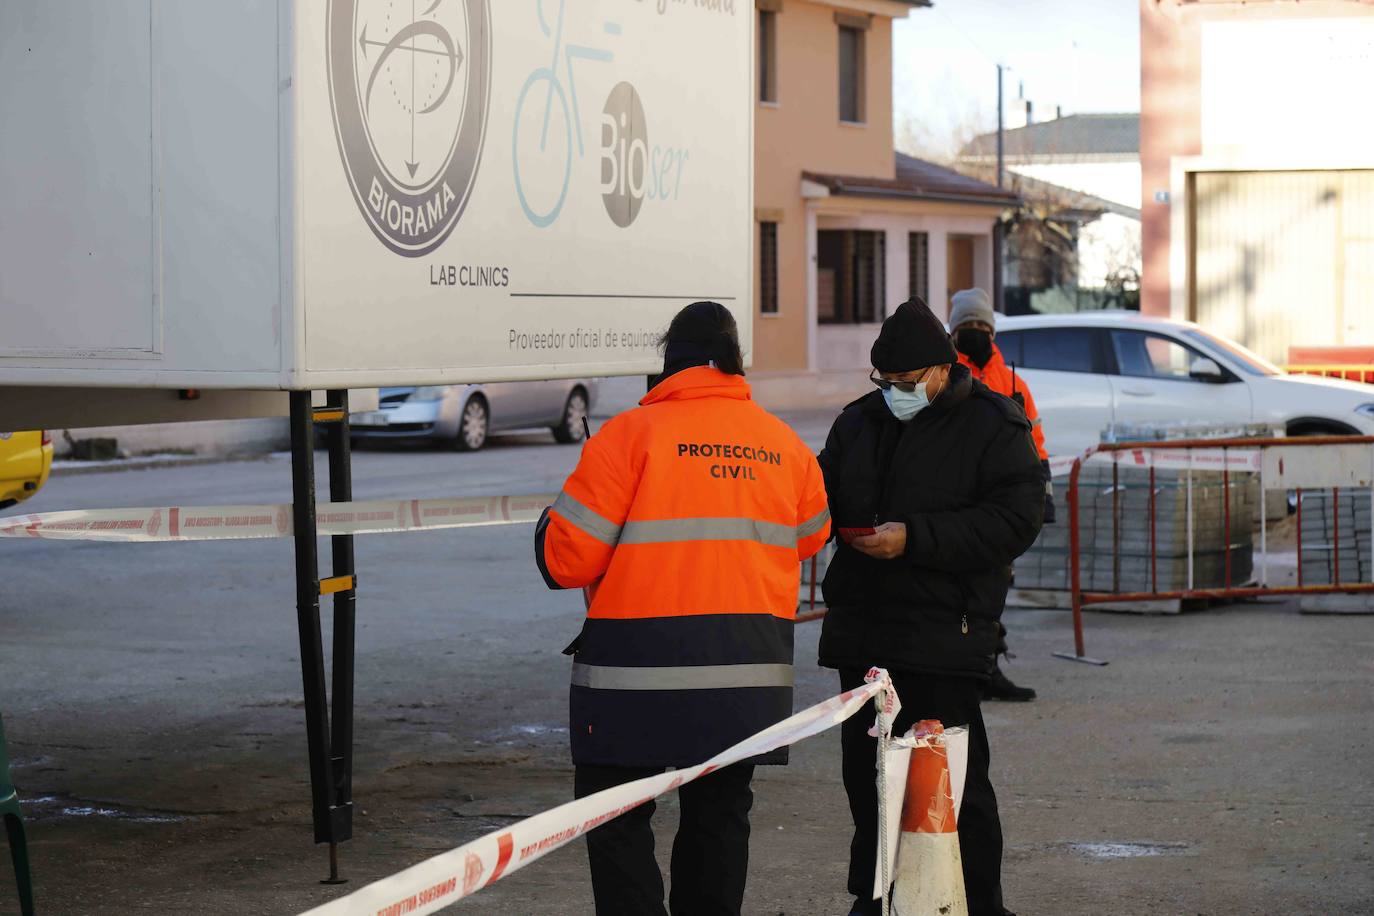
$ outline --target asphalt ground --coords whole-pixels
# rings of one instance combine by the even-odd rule
[[[564,646],[579,627],[580,597],[545,591],[531,562],[528,526],[360,537],[354,839],[341,848],[344,888],[322,886],[327,857],[311,841],[291,548],[287,540],[133,545],[0,541],[0,701],[28,825],[40,913],[293,913],[570,798]],[[1172,617],[1090,613],[1087,651],[1112,663],[1103,669],[1054,659],[1051,652],[1072,646],[1068,615],[1058,611],[1008,611],[1015,658],[1005,670],[1041,692],[1033,704],[985,706],[1007,842],[1004,871],[1007,905],[1020,914],[1374,913],[1374,617],[1300,615],[1290,602],[1233,605]],[[747,914],[843,914],[848,813],[839,780],[838,735],[831,732],[794,749],[792,765],[758,772]],[[427,450],[360,451],[353,468],[358,499],[555,491],[578,454],[541,436],[513,436],[474,456]],[[141,505],[285,502],[290,498],[289,461],[281,455],[262,460],[57,477],[23,511]],[[593,911],[583,846],[575,842],[453,909],[494,914],[581,914]],[[819,626],[806,623],[797,637],[798,707],[836,693],[836,677],[814,665]],[[829,414],[789,417],[812,445],[824,434]],[[666,864],[676,804],[660,804],[660,854]],[[0,861],[0,913],[16,912],[8,860]]]

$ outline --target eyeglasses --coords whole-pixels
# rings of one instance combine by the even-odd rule
[[[931,367],[919,379],[912,381],[896,381],[887,379],[877,375],[875,369],[870,375],[869,380],[881,390],[888,390],[894,388],[902,392],[911,393],[915,391],[916,387],[929,380],[934,372],[935,367]]]

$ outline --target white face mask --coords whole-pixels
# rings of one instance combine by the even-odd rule
[[[927,393],[927,382],[916,385],[913,392],[906,392],[894,387],[883,390],[883,397],[890,411],[900,422],[908,422],[930,403]]]

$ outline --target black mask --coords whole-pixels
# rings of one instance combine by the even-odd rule
[[[992,355],[992,336],[990,332],[976,328],[961,328],[954,334],[954,342],[957,349],[968,357],[981,368],[989,361]]]

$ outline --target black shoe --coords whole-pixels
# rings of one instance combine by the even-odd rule
[[[881,900],[874,900],[863,898],[856,898],[852,906],[848,916],[880,916],[881,912]]]
[[[999,667],[995,667],[990,678],[982,687],[982,699],[1015,702],[1029,702],[1037,697],[1036,691],[1032,688],[1017,686],[1004,675]]]

